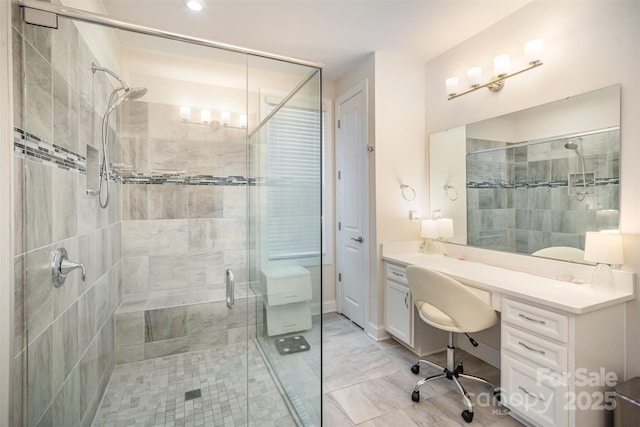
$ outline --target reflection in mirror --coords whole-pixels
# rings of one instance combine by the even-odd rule
[[[619,112],[619,86],[614,86],[519,112],[480,122],[432,135],[430,139],[430,185],[431,207],[445,216],[454,218],[455,236],[450,241],[490,249],[530,254],[576,262],[584,262],[583,253],[586,231],[619,229],[619,167],[620,145]],[[447,197],[444,186],[452,186],[467,194],[455,200]]]

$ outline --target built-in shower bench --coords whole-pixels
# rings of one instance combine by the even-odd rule
[[[208,349],[246,341],[248,334],[248,327],[255,328],[254,295],[249,291],[237,290],[235,298],[235,304],[232,310],[227,308],[224,293],[209,291],[123,301],[116,311],[116,362],[121,364],[170,355]]]

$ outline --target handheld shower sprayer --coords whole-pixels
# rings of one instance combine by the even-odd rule
[[[92,63],[91,67],[93,75],[98,71],[103,72],[120,82],[120,86],[113,90],[110,95],[106,111],[102,118],[102,128],[101,132],[102,146],[102,160],[100,168],[100,182],[99,186],[98,199],[100,207],[104,209],[108,206],[110,193],[109,188],[109,175],[108,144],[109,116],[126,100],[130,100],[139,99],[147,93],[147,88],[141,87],[131,87],[121,78],[117,74],[110,70]],[[105,182],[105,196],[104,203],[102,198],[103,190],[103,182]]]
[[[582,176],[582,184],[583,190],[581,193],[577,192],[575,193],[576,199],[580,201],[584,200],[587,194],[587,186],[585,168],[584,159],[578,150],[578,144],[573,141],[569,141],[564,144],[565,149],[574,151],[580,160],[581,164]],[[579,141],[582,141],[582,138],[579,138]],[[574,185],[575,188],[575,182]]]

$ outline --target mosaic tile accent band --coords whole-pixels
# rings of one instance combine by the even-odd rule
[[[42,139],[19,128],[14,127],[14,150],[32,159],[36,159],[41,162],[54,164],[61,168],[69,170],[75,170],[86,175],[86,158],[80,155]]]
[[[131,166],[122,164],[113,164],[110,173],[110,180],[124,184],[168,184],[233,186],[256,185],[256,178],[237,176],[187,175],[185,171],[163,170],[153,170],[148,174],[144,174],[133,171]],[[86,175],[87,162],[85,157],[36,136],[19,128],[14,127],[14,151],[22,154],[28,158],[43,163],[55,165],[61,168]]]
[[[510,181],[500,182],[474,182],[472,181],[467,183],[467,188],[477,189],[509,188],[530,188],[551,187],[549,188],[566,187],[569,185],[567,179],[562,181],[556,181],[524,182],[519,181],[517,182]],[[595,186],[601,186],[613,184],[619,184],[619,178],[595,178]],[[575,186],[579,188],[582,187],[582,181],[577,181]],[[594,185],[593,181],[587,183],[588,188]]]

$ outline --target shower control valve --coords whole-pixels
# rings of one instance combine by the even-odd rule
[[[61,247],[54,251],[51,264],[51,269],[52,279],[55,287],[59,287],[63,285],[66,279],[68,273],[76,269],[81,269],[81,278],[84,282],[86,278],[86,271],[83,264],[70,261],[67,257],[67,252],[65,248]]]

